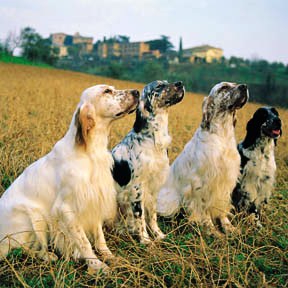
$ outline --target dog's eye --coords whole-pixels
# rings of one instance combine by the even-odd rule
[[[112,90],[111,89],[107,89],[103,92],[106,93],[107,93],[111,94],[112,92]]]
[[[229,89],[230,87],[227,85],[225,85],[221,87],[218,92],[221,92]]]

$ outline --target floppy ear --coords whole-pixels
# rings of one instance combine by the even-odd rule
[[[235,129],[237,122],[237,117],[236,113],[237,115],[236,110],[234,110],[233,113],[233,125]]]
[[[207,96],[206,98],[205,96],[202,106],[202,114],[203,112],[201,127],[203,129],[209,130],[210,128],[211,121],[214,113],[213,112],[213,98],[209,96]]]
[[[244,140],[242,144],[243,144],[243,148],[245,148],[249,147],[254,144],[261,134],[261,126],[263,122],[261,119],[262,119],[263,115],[263,111],[259,109],[254,113],[253,117],[248,121],[248,122],[246,126],[246,132],[247,132]]]
[[[147,117],[144,116],[139,107],[138,107],[136,111],[136,117],[133,128],[136,133],[142,132],[141,131],[147,124]]]
[[[84,145],[86,146],[88,141],[89,134],[91,130],[95,125],[95,110],[93,106],[93,105],[86,103],[79,108],[78,109],[75,116],[75,125],[77,129],[75,140],[76,144],[81,146]]]

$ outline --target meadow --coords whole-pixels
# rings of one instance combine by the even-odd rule
[[[262,218],[263,228],[259,231],[247,220],[236,217],[233,222],[239,232],[219,239],[208,235],[199,227],[180,219],[173,221],[159,219],[160,226],[167,235],[166,240],[147,246],[141,245],[127,234],[119,236],[112,232],[107,232],[106,237],[109,249],[119,258],[111,265],[112,271],[107,276],[100,273],[93,275],[88,274],[84,263],[60,259],[53,263],[45,263],[20,249],[12,251],[6,259],[0,263],[0,287],[155,287],[288,287],[288,281],[288,149],[288,138],[287,134],[288,110],[278,108],[284,125],[283,134],[276,147],[277,181],[273,196]],[[106,83],[120,89],[142,89],[144,84],[123,81],[73,72],[5,63],[0,64],[0,196],[19,174],[30,164],[51,150],[54,144],[63,136],[67,129],[82,91],[89,86]],[[169,150],[170,163],[174,160],[192,136],[200,123],[202,115],[201,108],[203,95],[188,93],[180,104],[171,108],[169,114],[169,130],[173,140]],[[133,126],[134,114],[113,123],[110,139],[110,147],[116,144]],[[237,141],[241,140],[245,134],[246,123],[260,104],[249,103],[238,114],[236,133]]]

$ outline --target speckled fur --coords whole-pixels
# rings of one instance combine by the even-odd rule
[[[167,216],[172,216],[177,213],[182,206],[185,209],[190,220],[203,224],[217,234],[214,224],[218,218],[222,226],[226,232],[234,229],[227,217],[231,207],[230,199],[232,191],[235,186],[239,174],[240,164],[240,157],[237,151],[234,129],[236,110],[241,108],[246,102],[248,98],[248,93],[246,85],[239,85],[232,83],[223,82],[214,86],[209,95],[203,102],[203,118],[200,126],[193,137],[171,166],[169,176],[164,186],[161,190],[158,196],[157,210],[160,215]]]
[[[163,238],[164,236],[157,223],[156,204],[157,194],[164,183],[167,177],[169,170],[169,160],[167,154],[167,148],[171,141],[168,131],[168,107],[181,101],[184,95],[184,89],[181,82],[170,84],[166,81],[154,81],[145,87],[136,112],[136,118],[133,129],[127,135],[112,151],[113,157],[115,162],[113,172],[114,178],[117,183],[117,199],[124,219],[130,231],[138,236],[141,243],[148,243],[151,241],[146,227],[149,227],[156,238]]]
[[[275,156],[274,158],[275,143],[282,133],[281,126],[281,121],[278,113],[275,108],[263,107],[257,110],[252,118],[247,125],[247,134],[245,138],[238,146],[238,150],[241,156],[241,175],[232,195],[232,201],[237,211],[242,211],[246,213],[254,215],[257,226],[261,227],[260,218],[260,214],[264,205],[267,204],[271,195],[275,181],[276,167]],[[278,134],[273,135],[272,131],[276,131]]]

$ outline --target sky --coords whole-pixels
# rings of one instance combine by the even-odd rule
[[[206,44],[224,49],[224,57],[236,56],[251,59],[265,59],[271,62],[277,61],[288,64],[288,0],[101,0],[8,0],[0,0],[0,39],[4,40],[9,32],[19,33],[20,29],[28,26],[33,28],[44,37],[48,37],[50,33],[63,32],[71,35],[77,32],[84,36],[93,37],[95,42],[105,36],[124,35],[130,36],[130,41],[145,41],[158,38],[162,35],[167,35],[178,51],[180,36],[183,40],[183,49]]]

